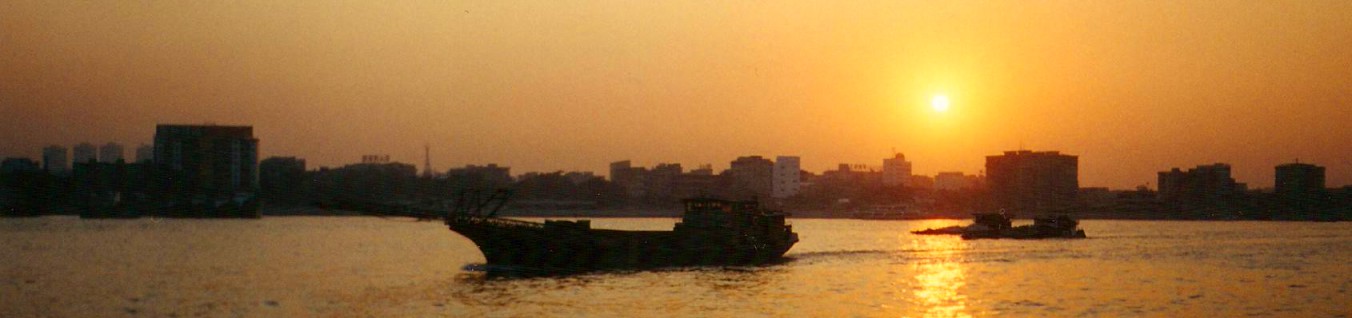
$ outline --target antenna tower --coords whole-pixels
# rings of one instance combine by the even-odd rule
[[[432,170],[430,164],[430,145],[425,143],[424,147],[425,153],[424,176],[428,177],[432,177]]]

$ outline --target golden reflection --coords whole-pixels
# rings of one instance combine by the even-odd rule
[[[927,257],[913,264],[916,275],[916,283],[914,293],[919,303],[925,307],[923,317],[972,317],[966,311],[966,296],[960,292],[960,288],[965,284],[965,279],[962,265],[956,257],[966,243],[956,237],[944,236],[927,236],[913,241],[917,251],[926,251]]]

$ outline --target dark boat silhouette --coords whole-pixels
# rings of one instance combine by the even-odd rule
[[[506,200],[506,194],[495,194],[482,201],[462,194],[455,210],[442,213],[449,229],[471,240],[482,252],[489,268],[551,273],[563,273],[610,269],[638,269],[683,266],[718,265],[754,265],[778,261],[798,240],[798,236],[786,222],[784,213],[764,209],[755,201],[735,201],[706,198],[686,199],[684,215],[671,231],[635,231],[591,228],[589,220],[532,222],[497,217],[496,212]],[[411,208],[349,203],[343,208],[393,215],[415,216],[426,219],[437,211]],[[481,213],[495,200],[497,205],[487,213]]]
[[[914,231],[910,232],[918,235],[960,235],[964,239],[998,239],[1002,238],[1015,239],[1073,238],[1086,238],[1084,231],[1078,228],[1078,221],[1065,215],[1035,217],[1033,225],[1013,226],[1009,214],[1003,213],[984,213],[974,214],[974,223],[967,226],[952,226]]]

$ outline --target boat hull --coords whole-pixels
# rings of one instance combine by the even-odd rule
[[[473,241],[484,255],[488,265],[503,268],[518,268],[556,272],[569,272],[608,269],[636,269],[681,266],[720,265],[746,265],[770,263],[781,259],[783,254],[796,242],[796,238],[767,242],[752,242],[743,237],[713,233],[670,231],[631,231],[588,229],[549,229],[525,222],[504,222],[500,219],[463,219],[448,221],[448,228]]]

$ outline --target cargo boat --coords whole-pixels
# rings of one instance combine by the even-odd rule
[[[685,211],[682,218],[671,231],[635,231],[591,228],[590,220],[547,220],[542,223],[496,217],[496,207],[488,213],[479,213],[487,203],[457,204],[456,210],[442,214],[449,229],[471,240],[484,255],[488,269],[549,273],[563,273],[610,269],[639,269],[665,267],[710,265],[751,265],[777,262],[800,239],[786,222],[784,213],[764,209],[755,201],[733,201],[707,198],[683,199]],[[429,217],[434,211],[373,205],[347,204],[343,208],[394,215]]]

